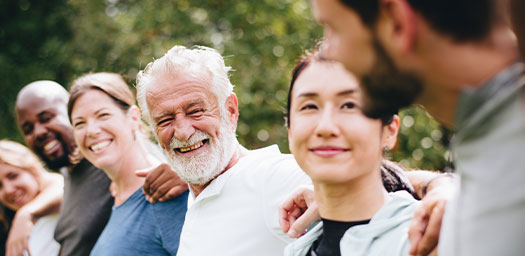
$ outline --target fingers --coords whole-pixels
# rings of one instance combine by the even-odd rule
[[[304,211],[302,215],[296,219],[293,223],[291,223],[290,231],[288,231],[288,235],[293,238],[296,238],[302,235],[309,226],[314,222],[320,219],[317,206],[316,204],[311,204],[309,208]]]
[[[168,192],[167,192],[161,196],[157,197],[159,202],[163,202],[168,201],[180,195],[189,189],[186,183],[181,183],[177,185],[168,190]]]
[[[143,187],[143,192],[147,195],[152,195],[151,190],[153,189],[152,186],[157,185],[159,184],[154,184],[152,183],[156,183],[158,179],[162,176],[165,171],[166,173],[166,169],[171,170],[166,164],[162,164],[151,170],[141,171],[136,171],[135,174],[140,177],[146,177]]]
[[[422,238],[426,228],[428,221],[428,216],[425,211],[424,205],[421,205],[415,212],[409,228],[409,238],[411,247],[409,252],[411,255],[415,255],[417,251],[417,248],[421,239]]]
[[[135,175],[139,177],[147,177],[148,174],[151,173],[151,170],[145,169],[140,169],[142,170],[137,170],[135,171]]]
[[[152,194],[147,198],[150,203],[154,203],[158,202],[159,198],[160,198],[166,194],[171,188],[171,184],[167,183],[164,183],[157,188],[153,189],[150,188],[150,193],[153,192],[153,194]]]
[[[290,214],[296,207],[294,200],[297,194],[293,194],[292,197],[288,198],[282,203],[281,204],[278,210],[279,219],[279,223],[283,232],[287,233],[290,227]],[[294,217],[293,222],[295,219]]]
[[[320,219],[317,206],[314,200],[313,191],[312,187],[302,187],[297,190],[280,205],[279,210],[279,223],[283,231],[293,238],[296,238],[302,235],[307,227],[316,220]]]
[[[144,191],[147,195],[152,196],[158,188],[175,177],[179,178],[171,169],[170,167],[165,164],[161,164],[155,168],[150,171],[146,177],[143,188]],[[164,191],[165,194],[168,191]]]
[[[279,208],[279,212],[278,214],[279,216],[278,221],[279,219],[279,224],[283,232],[283,233],[287,233],[290,227],[289,219],[288,217],[288,213],[284,208],[280,207]]]
[[[146,200],[151,203],[161,202],[173,199],[173,198],[178,196],[187,190],[188,188],[187,184],[183,181],[180,178],[167,164],[161,164],[151,171],[146,177],[145,182],[143,187],[143,191],[146,196]]]
[[[417,255],[427,255],[431,253],[436,247],[439,239],[440,230],[445,207],[445,201],[441,201],[436,203],[432,210],[426,229],[421,239],[417,248]]]

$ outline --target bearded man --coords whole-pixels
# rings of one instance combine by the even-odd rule
[[[395,112],[413,103],[421,104],[441,123],[456,130],[451,147],[457,170],[461,177],[457,185],[458,195],[448,204],[439,241],[438,254],[443,255],[522,255],[525,250],[525,187],[525,159],[522,154],[525,143],[525,69],[519,58],[516,37],[508,26],[501,2],[492,0],[452,0],[430,1],[408,0],[311,0],[315,18],[325,29],[325,39],[324,57],[341,62],[360,79],[368,100],[364,107],[366,114],[373,117]],[[436,233],[424,231],[427,224],[433,230],[439,229],[441,223],[433,205],[429,204],[424,212],[416,213],[411,234],[412,254],[425,255],[436,245]],[[519,24],[522,9],[514,9],[514,23]],[[522,36],[522,28],[517,25],[515,30]],[[514,7],[520,8],[516,1]]]
[[[174,46],[161,58],[147,65],[145,69],[139,73],[137,80],[137,96],[144,118],[149,122],[160,145],[172,166],[183,180],[188,182],[194,201],[188,209],[180,240],[178,255],[282,255],[284,247],[293,240],[279,227],[278,208],[284,198],[301,185],[311,183],[310,179],[298,166],[292,155],[281,154],[276,145],[256,150],[247,150],[236,140],[235,131],[239,115],[237,98],[233,91],[233,86],[228,77],[229,67],[225,66],[223,58],[216,50],[204,47],[196,47],[189,49],[182,46]],[[416,183],[414,187],[420,188],[434,175],[427,173],[419,173],[410,179]]]

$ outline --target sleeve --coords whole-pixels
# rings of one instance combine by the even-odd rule
[[[162,202],[154,204],[155,223],[160,231],[162,247],[170,253],[170,255],[176,255],[179,246],[180,236],[184,222],[187,209],[188,190],[174,199],[166,202]]]
[[[264,211],[264,216],[267,228],[276,236],[284,242],[289,243],[294,240],[282,231],[278,219],[278,208],[281,203],[299,187],[303,185],[311,185],[311,180],[300,168],[292,155],[283,155],[286,156],[279,160],[269,164],[268,169],[265,173],[264,182],[262,188],[263,189],[262,194],[265,212]]]

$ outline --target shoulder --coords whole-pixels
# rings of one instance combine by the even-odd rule
[[[185,216],[187,209],[189,191],[187,191],[177,197],[165,202],[158,202],[154,204],[151,204],[145,200],[144,200],[151,208],[153,212],[151,213],[154,215],[155,223],[159,228],[163,229],[166,224],[168,224],[168,226],[177,225],[180,223],[184,222]]]
[[[341,241],[341,252],[352,252],[356,255],[408,255],[408,251],[410,247],[408,236],[408,229],[414,213],[420,203],[416,200],[406,191],[397,191],[389,194],[391,199],[374,215],[369,224],[353,227],[346,231]]]
[[[303,176],[304,174],[302,170],[301,170],[293,156],[293,155],[281,153],[277,145],[273,145],[267,147],[251,151],[243,160],[243,167],[253,172],[257,172],[265,176],[272,176],[276,175],[281,176],[286,176],[290,175],[295,176]]]
[[[161,211],[172,211],[175,209],[182,209],[186,210],[187,206],[188,198],[189,194],[189,190],[187,190],[180,195],[170,200],[163,202],[158,202],[154,204],[150,204],[149,202],[147,203],[153,206],[156,212]]]

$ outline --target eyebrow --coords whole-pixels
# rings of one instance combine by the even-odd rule
[[[198,105],[203,105],[206,103],[202,100],[197,100],[199,101],[192,102],[189,104],[188,104],[186,108],[191,108]]]
[[[98,109],[97,112],[96,110],[94,114],[96,115],[102,111],[106,109],[106,107],[102,107],[104,108]],[[80,119],[83,119],[83,117],[81,116],[77,116],[73,118],[72,118],[71,122],[72,121]]]
[[[94,113],[95,115],[106,109],[106,107],[102,107],[104,108],[101,108],[94,112],[96,113]]]
[[[350,90],[345,90],[337,93],[336,95],[339,96],[343,96],[356,93],[356,90],[354,89],[348,89]],[[312,92],[306,92],[298,95],[298,97],[308,97],[306,98],[314,97],[318,96],[318,93]]]
[[[38,118],[43,118],[41,117],[49,113],[49,111],[48,110],[44,110],[39,113],[37,115]]]

